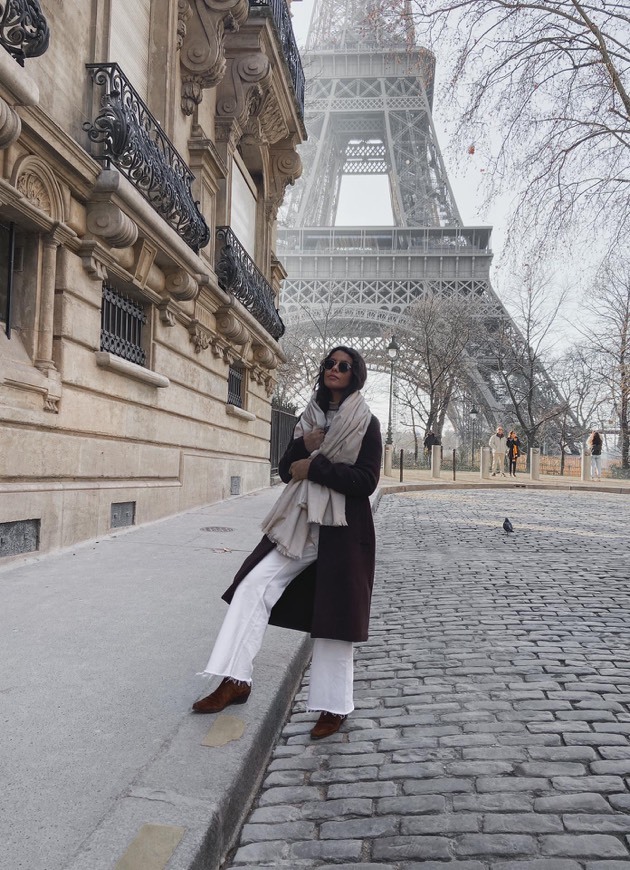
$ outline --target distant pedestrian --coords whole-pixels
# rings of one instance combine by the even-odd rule
[[[353,708],[353,643],[367,640],[375,559],[375,534],[369,497],[378,483],[382,451],[379,421],[374,417],[360,392],[368,375],[365,362],[355,349],[336,346],[321,363],[315,393],[294,429],[293,438],[279,464],[279,475],[287,485],[263,524],[264,537],[238,570],[232,586],[222,596],[230,605],[204,673],[225,678],[213,693],[193,704],[196,713],[217,713],[229,705],[247,702],[251,689],[253,660],[261,645],[268,622],[309,633],[314,640],[307,707],[321,714],[310,735],[314,740],[336,733]]]
[[[514,429],[509,432],[506,442],[508,454],[509,472],[510,476],[516,477],[516,472],[517,460],[520,455],[520,440]]]
[[[503,426],[498,426],[496,432],[489,438],[489,445],[492,451],[492,476],[496,476],[499,472],[504,477],[505,458],[508,449]]]
[[[601,435],[597,430],[593,430],[590,435],[587,442],[591,457],[591,477],[597,480],[601,480],[601,459],[603,441]]]
[[[425,452],[428,457],[429,467],[431,467],[432,461],[432,448],[439,445],[439,439],[432,429],[427,432],[427,433],[423,443],[424,443]]]

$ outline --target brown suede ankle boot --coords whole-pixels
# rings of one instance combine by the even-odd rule
[[[346,715],[331,713],[323,710],[316,724],[310,732],[311,739],[318,740],[330,736],[338,731],[347,717]]]
[[[234,680],[229,677],[225,677],[215,691],[206,697],[195,702],[192,707],[192,710],[197,713],[216,713],[221,711],[231,704],[242,704],[247,701],[251,692],[251,686],[245,682]]]

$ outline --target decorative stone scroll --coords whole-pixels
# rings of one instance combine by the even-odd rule
[[[223,307],[218,309],[215,313],[217,328],[221,335],[233,343],[241,346],[247,343],[250,337],[249,332],[228,307]]]
[[[216,86],[224,76],[226,67],[225,48],[225,33],[238,30],[249,14],[249,0],[178,0],[178,39],[181,34],[180,62],[182,69],[182,84],[181,105],[185,115],[191,115],[202,99],[204,89]]]
[[[0,149],[5,149],[19,138],[21,131],[21,120],[19,116],[4,100],[0,99]]]
[[[302,162],[300,156],[295,150],[293,143],[274,148],[271,152],[271,170],[268,193],[266,200],[267,220],[275,221],[278,210],[284,199],[287,186],[295,183],[302,173]]]
[[[106,240],[113,248],[122,248],[130,246],[136,242],[138,235],[138,229],[135,223],[114,203],[102,201],[89,203],[87,214],[87,227],[89,232]]]
[[[217,90],[217,105],[216,116],[217,136],[224,141],[234,137],[234,127],[237,126],[236,139],[240,138],[245,130],[250,117],[257,115],[263,106],[265,93],[272,76],[270,61],[263,52],[250,54],[228,58],[228,71],[222,80]]]

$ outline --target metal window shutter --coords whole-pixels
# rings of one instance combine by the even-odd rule
[[[148,90],[149,46],[151,0],[111,0],[110,62],[117,62],[142,98],[147,102]]]

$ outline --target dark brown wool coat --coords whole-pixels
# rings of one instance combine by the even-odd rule
[[[310,633],[314,637],[357,642],[367,640],[375,561],[375,534],[369,497],[375,489],[379,478],[382,447],[379,421],[373,415],[355,464],[332,463],[320,453],[312,460],[307,478],[346,495],[346,518],[349,525],[340,527],[321,526],[317,561],[306,569],[291,582],[271,612],[270,623]],[[264,535],[262,540],[244,562],[223,598],[229,603],[238,584],[249,572],[275,545]],[[279,473],[284,482],[290,481],[289,468],[292,462],[309,456],[302,437],[291,441],[279,465]]]

